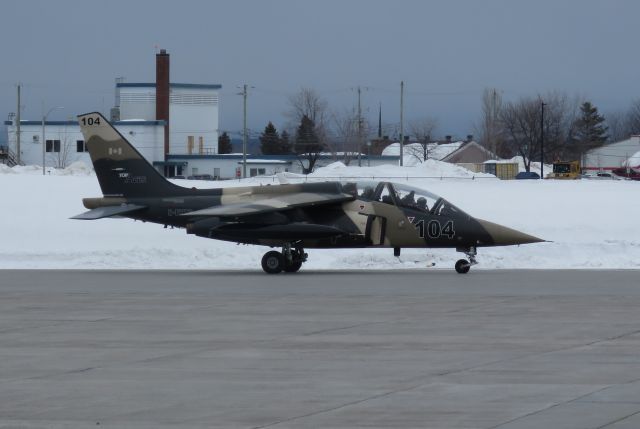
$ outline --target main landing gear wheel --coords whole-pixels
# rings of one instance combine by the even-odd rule
[[[275,274],[279,273],[285,269],[285,262],[282,253],[275,251],[268,251],[263,257],[261,262],[263,270],[267,273],[271,274]]]
[[[285,264],[283,271],[289,273],[298,272],[301,267],[303,262],[300,259],[299,261],[295,261],[290,263]]]
[[[456,272],[461,274],[465,274],[469,272],[471,265],[468,261],[464,259],[461,259],[456,262],[455,267]]]
[[[308,256],[300,246],[293,248],[291,244],[288,243],[283,246],[283,252],[273,251],[269,251],[263,256],[261,264],[264,271],[270,274],[276,274],[281,272],[292,273],[299,271],[302,265],[307,259]]]

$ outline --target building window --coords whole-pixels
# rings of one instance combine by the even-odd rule
[[[87,152],[86,143],[82,140],[78,140],[76,141],[77,147],[77,152]]]
[[[254,177],[258,175],[265,175],[266,171],[266,169],[264,168],[250,168],[250,177]]]
[[[46,152],[60,152],[60,140],[46,140]]]

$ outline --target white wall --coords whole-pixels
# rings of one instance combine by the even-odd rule
[[[585,154],[583,162],[583,168],[590,169],[609,169],[621,167],[623,162],[640,150],[640,136],[631,136],[629,139],[607,145],[591,150]]]
[[[155,103],[156,97],[156,91],[155,87],[118,87],[117,90],[120,94],[120,120],[127,120],[135,119],[146,120],[156,120],[156,107]]]
[[[72,124],[54,125],[45,125],[45,140],[60,140],[60,153],[50,152],[45,153],[45,165],[49,167],[55,167],[63,165],[67,166],[76,161],[82,161],[91,166],[91,161],[88,152],[77,152],[77,140],[85,141],[78,124],[74,122]],[[163,125],[141,125],[133,123],[114,126],[149,162],[160,161],[164,159],[163,150]],[[21,123],[21,162],[27,165],[42,165],[42,125],[28,124]],[[16,152],[15,125],[7,125],[8,135],[8,144],[11,151]]]
[[[201,87],[182,87],[178,84],[171,84],[170,89],[170,119],[169,134],[170,153],[177,154],[188,154],[188,136],[193,136],[193,154],[198,154],[200,136],[203,140],[203,154],[216,154],[218,143],[218,125],[219,93],[217,89]],[[136,119],[149,120],[156,120],[156,90],[154,84],[140,84],[141,86],[122,86],[117,88],[120,94],[120,120]]]
[[[218,140],[218,91],[212,89],[172,88],[170,96],[170,153],[179,154],[188,154],[188,136],[193,136],[194,143],[193,154],[199,154],[199,138],[202,137],[204,150],[202,154],[217,154]]]
[[[223,179],[231,179],[236,178],[236,172],[238,168],[242,170],[242,162],[236,158],[218,159],[208,159],[204,158],[200,159],[192,158],[190,159],[174,159],[174,161],[182,161],[187,162],[187,167],[183,171],[184,177],[196,174],[208,174],[216,176],[216,169],[219,169],[219,177]],[[251,163],[247,162],[247,176],[249,176],[251,168],[265,168],[265,175],[272,175],[286,170],[291,171],[291,165],[278,163]],[[194,173],[194,168],[197,170]]]

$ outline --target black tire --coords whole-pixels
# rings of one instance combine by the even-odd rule
[[[283,270],[284,266],[284,257],[280,252],[276,251],[268,251],[263,257],[261,263],[263,270],[267,273],[271,274],[275,274],[279,273]]]
[[[291,273],[299,271],[302,265],[302,261],[295,261],[297,262],[293,262],[290,264],[285,264],[284,268],[283,269],[284,272]]]
[[[470,263],[467,260],[461,259],[456,262],[455,267],[456,272],[460,274],[464,274],[468,273],[471,267]]]

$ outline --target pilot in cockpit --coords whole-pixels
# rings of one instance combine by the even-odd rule
[[[406,195],[401,199],[401,204],[407,206],[414,206],[416,205],[415,196],[415,191],[412,190]]]
[[[418,208],[426,211],[427,209],[427,202],[426,198],[422,197],[419,197],[416,202],[417,209]]]
[[[363,191],[361,197],[361,198],[370,200],[373,199],[375,191],[372,186],[366,186]]]

